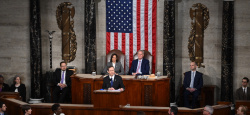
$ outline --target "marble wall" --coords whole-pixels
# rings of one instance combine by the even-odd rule
[[[208,27],[205,31],[204,45],[204,62],[205,68],[199,68],[198,71],[204,72],[204,85],[217,85],[217,94],[216,101],[220,99],[221,71],[221,53],[222,31],[222,7],[223,0],[176,0],[176,6],[176,53],[175,52],[176,59],[175,71],[176,83],[176,96],[178,93],[181,82],[182,84],[183,73],[189,70],[189,64],[188,49],[187,49],[189,33],[190,33],[191,20],[189,16],[189,10],[194,3],[201,3],[207,6],[210,12],[210,21]],[[22,76],[23,80],[27,87],[27,98],[30,94],[30,60],[29,29],[29,0],[17,1],[13,1],[3,0],[0,5],[0,62],[0,74],[3,74],[7,83],[11,84],[13,77],[17,74]],[[234,78],[234,90],[240,86],[242,77],[249,75],[249,66],[248,68],[250,47],[248,37],[250,34],[250,12],[248,12],[248,5],[250,1],[246,0],[237,0],[235,3],[235,45]],[[61,30],[57,27],[56,16],[56,9],[59,4],[67,0],[42,0],[40,4],[41,16],[42,54],[43,73],[49,70],[49,42],[48,35],[44,30],[56,31],[53,36],[53,69],[59,67],[59,62],[62,61],[61,54]],[[74,0],[68,0],[70,2],[75,6],[76,12],[74,19],[75,23],[74,29],[77,37],[77,47],[76,60],[68,64],[78,68],[78,73],[84,73],[85,64],[84,60],[84,1]],[[105,65],[106,43],[105,35],[106,36],[105,0],[96,0],[96,29],[97,63],[97,73],[100,73]],[[157,0],[157,44],[156,71],[163,72],[163,32],[164,0]]]

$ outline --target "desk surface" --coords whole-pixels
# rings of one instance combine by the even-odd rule
[[[87,79],[85,78],[93,79],[97,79],[102,78],[103,75],[99,75],[93,76],[90,74],[76,74],[75,77],[81,78],[85,79],[83,78]],[[124,79],[135,79],[135,78],[135,76],[129,75],[119,75]],[[148,80],[160,80],[165,78],[169,78],[166,76],[161,76],[157,78],[154,78],[148,77],[147,81]],[[143,79],[136,79],[137,80],[145,80]],[[105,77],[108,75],[103,76]]]

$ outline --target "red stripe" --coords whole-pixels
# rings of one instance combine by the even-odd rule
[[[108,54],[110,50],[110,32],[106,32],[106,54]]]
[[[136,19],[137,23],[137,51],[140,50],[141,45],[140,47],[141,43],[140,29],[140,9],[141,1],[139,0],[137,0],[137,12],[136,10],[137,14],[137,21]]]
[[[122,51],[125,55],[126,48],[125,50],[126,38],[126,34],[124,33],[122,33]]]
[[[152,53],[153,57],[152,61],[153,59],[152,66],[152,73],[155,73],[155,69],[156,59],[156,28],[157,24],[156,26],[157,22],[156,24],[157,18],[157,0],[153,0],[153,4],[152,9],[153,13],[152,11]]]
[[[148,0],[145,0],[145,10],[144,21],[145,33],[144,37],[145,35],[145,42],[143,43],[145,43],[144,47],[145,45],[145,50],[149,51],[148,50]]]
[[[129,68],[130,68],[132,63],[133,57],[133,33],[129,33]]]
[[[114,32],[114,49],[118,49],[118,33],[116,32]]]

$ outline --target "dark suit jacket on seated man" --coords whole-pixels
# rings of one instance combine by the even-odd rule
[[[54,73],[53,75],[55,79],[54,82],[54,84],[57,86],[54,88],[53,95],[53,102],[56,103],[63,103],[68,95],[70,95],[69,92],[70,94],[71,86],[71,79],[70,77],[73,73],[74,72],[65,68],[67,68],[67,64],[65,62],[61,62],[60,64],[60,68],[62,69],[57,69]],[[61,92],[61,96],[60,94]]]
[[[110,74],[103,79],[103,84],[102,89],[115,90],[120,89],[122,92],[125,88],[125,87],[123,83],[122,79],[119,75],[115,75],[114,68],[113,66],[109,66],[108,69],[108,71],[106,71]]]
[[[131,75],[141,74],[144,75],[149,75],[150,66],[149,65],[149,60],[148,60],[142,57],[144,57],[144,52],[141,50],[139,50],[138,53],[138,59],[132,61],[132,63],[129,73]]]
[[[192,103],[192,107],[190,108],[195,108],[195,104],[203,86],[203,80],[202,73],[201,73],[195,70],[197,66],[195,62],[191,62],[190,67],[191,71],[189,71],[185,73],[184,82],[183,84],[185,89],[184,90],[184,106],[186,107],[190,107],[189,105],[189,101],[188,99],[189,95],[193,95]]]
[[[247,85],[249,81],[250,80],[246,77],[245,76],[242,80],[242,87],[240,87],[240,88],[236,90],[236,93],[235,100],[250,100],[250,88],[248,87],[247,86]]]

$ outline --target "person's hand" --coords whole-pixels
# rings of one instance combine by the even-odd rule
[[[186,88],[186,90],[189,90],[187,91],[191,92],[191,88]]]
[[[107,89],[109,90],[116,90],[112,87],[110,88]]]
[[[138,73],[132,73],[133,77],[134,76]]]
[[[124,91],[124,89],[122,88],[120,88],[120,91]]]
[[[194,88],[190,88],[190,92],[193,92],[197,89]]]
[[[64,88],[68,86],[66,84],[62,84],[62,87],[60,88]]]

